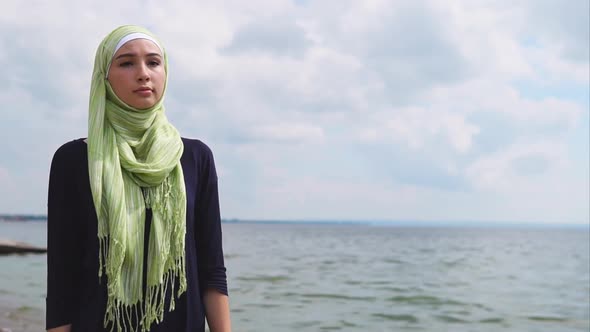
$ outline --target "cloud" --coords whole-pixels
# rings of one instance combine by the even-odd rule
[[[590,30],[588,25],[590,20],[590,2],[582,0],[578,0],[563,2],[548,0],[534,1],[528,0],[522,5],[526,6],[524,10],[525,14],[529,19],[531,24],[527,27],[526,32],[530,36],[536,36],[540,44],[547,45],[551,45],[558,50],[559,53],[568,60],[587,64],[590,57],[590,48],[587,43],[590,39]]]
[[[366,142],[385,141],[400,142],[407,145],[411,150],[418,150],[429,144],[428,141],[443,138],[455,151],[460,153],[467,152],[471,147],[473,138],[479,131],[478,127],[467,122],[465,118],[459,114],[455,114],[448,112],[441,112],[434,109],[427,110],[420,108],[407,108],[403,109],[394,109],[376,116],[375,127],[362,130],[359,135],[361,140]]]
[[[324,133],[322,128],[312,125],[288,123],[280,123],[278,124],[262,126],[253,130],[249,135],[255,139],[259,139],[272,142],[293,142],[302,144],[309,143],[317,143],[324,139]]]
[[[315,4],[311,6],[310,13],[304,21],[310,35],[316,36],[318,44],[359,59],[363,66],[363,77],[374,82],[370,85],[381,87],[377,94],[370,97],[377,97],[377,103],[388,102],[402,105],[420,96],[421,92],[439,84],[456,81],[468,75],[470,70],[463,57],[458,51],[454,42],[447,33],[446,23],[436,8],[426,3],[374,1],[370,2],[348,2],[344,5],[333,3]]]
[[[282,56],[301,57],[310,45],[305,36],[305,31],[292,20],[288,18],[278,17],[274,17],[261,20],[257,20],[249,23],[237,30],[234,35],[231,44],[221,49],[222,53],[234,54],[239,53],[270,53],[277,56]]]
[[[166,99],[167,115],[184,136],[200,138],[212,147],[218,164],[224,216],[256,218],[365,218],[542,220],[588,222],[588,160],[587,149],[589,112],[588,1],[518,0],[509,4],[499,2],[317,1],[257,0],[245,2],[179,1],[146,5],[140,1],[73,3],[59,0],[32,8],[24,1],[8,0],[0,14],[0,62],[4,78],[0,84],[0,129],[6,137],[19,138],[0,144],[0,163],[15,185],[12,194],[1,192],[0,211],[40,212],[45,209],[46,178],[52,153],[62,143],[86,135],[86,114],[89,83],[95,49],[102,37],[117,25],[132,23],[147,26],[159,36],[170,57],[170,86]],[[546,191],[551,187],[563,197],[575,195],[569,202]],[[23,185],[26,179],[36,179],[38,185]]]
[[[475,186],[484,189],[503,191],[509,190],[518,184],[521,180],[525,181],[530,178],[537,178],[544,175],[552,168],[562,168],[567,161],[565,146],[549,142],[527,143],[522,143],[518,142],[503,150],[480,158],[475,161],[467,168],[466,172],[469,179],[473,182]]]
[[[6,185],[7,187],[6,183],[8,183],[9,178],[9,174],[7,169],[3,167],[0,167],[0,183],[2,183],[4,188]]]

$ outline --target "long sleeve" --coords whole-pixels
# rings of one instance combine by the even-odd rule
[[[226,269],[224,263],[222,244],[222,233],[218,189],[217,175],[213,155],[211,151],[205,144],[202,143],[200,154],[199,191],[196,207],[196,217],[198,222],[197,233],[197,246],[200,286],[202,293],[208,288],[213,288],[223,294],[228,295],[227,284]]]
[[[49,180],[47,215],[47,286],[46,309],[46,328],[48,329],[72,323],[72,309],[77,305],[75,296],[78,292],[79,274],[79,266],[78,255],[80,250],[76,241],[80,237],[77,233],[75,218],[77,205],[75,199],[75,187],[72,182],[73,176],[72,172],[75,167],[72,163],[71,147],[66,144],[56,151],[52,161]]]

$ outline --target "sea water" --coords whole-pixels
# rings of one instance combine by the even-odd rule
[[[590,331],[590,234],[587,227],[571,228],[505,227],[412,227],[357,225],[253,223],[223,223],[223,234],[233,328],[236,332],[317,331],[486,331],[543,332]],[[0,310],[21,311],[20,319],[28,314],[30,331],[43,330],[46,265],[46,255],[0,256]],[[45,246],[45,222],[0,222],[0,238],[9,238]]]

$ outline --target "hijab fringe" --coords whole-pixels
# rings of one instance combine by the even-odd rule
[[[163,321],[167,289],[170,284],[170,301],[168,311],[173,311],[175,307],[175,297],[179,297],[186,291],[187,285],[185,274],[185,255],[179,255],[173,262],[168,263],[168,268],[163,276],[163,281],[154,285],[148,285],[145,299],[142,306],[137,302],[128,306],[119,300],[112,301],[109,295],[103,326],[107,328],[109,322],[116,322],[111,327],[111,332],[115,329],[119,332],[147,332],[153,322],[158,323]],[[170,197],[174,203],[178,195],[174,193],[169,176],[164,180],[160,186],[149,188],[143,188],[146,206],[152,209],[154,215],[163,215],[169,218],[178,218],[184,209],[168,204],[161,204],[163,197]],[[109,251],[109,245],[113,245],[106,236],[99,239],[99,254],[101,264],[99,270],[99,278],[104,267],[107,277],[115,271],[109,271],[102,263],[107,254],[115,254],[122,253],[122,250]],[[178,229],[169,228],[172,234],[177,234],[179,238],[173,239],[172,243],[179,243],[176,249],[184,251],[184,233],[177,230],[185,228],[180,225],[174,224]],[[116,290],[119,285],[114,283],[109,286],[109,292]],[[176,281],[180,282],[177,293],[174,292]]]

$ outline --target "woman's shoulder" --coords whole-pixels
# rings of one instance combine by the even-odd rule
[[[84,138],[79,138],[67,142],[61,145],[55,152],[53,156],[51,166],[52,170],[55,169],[70,169],[84,160],[85,153],[86,149],[86,143],[83,142]]]
[[[191,138],[182,137],[182,140],[186,151],[187,150],[194,154],[192,155],[199,156],[212,157],[213,154],[211,149],[207,144],[200,140]]]
[[[63,144],[58,148],[54,154],[54,158],[66,158],[73,157],[79,155],[83,152],[86,147],[86,143],[84,141],[85,138],[78,138],[67,142]]]

